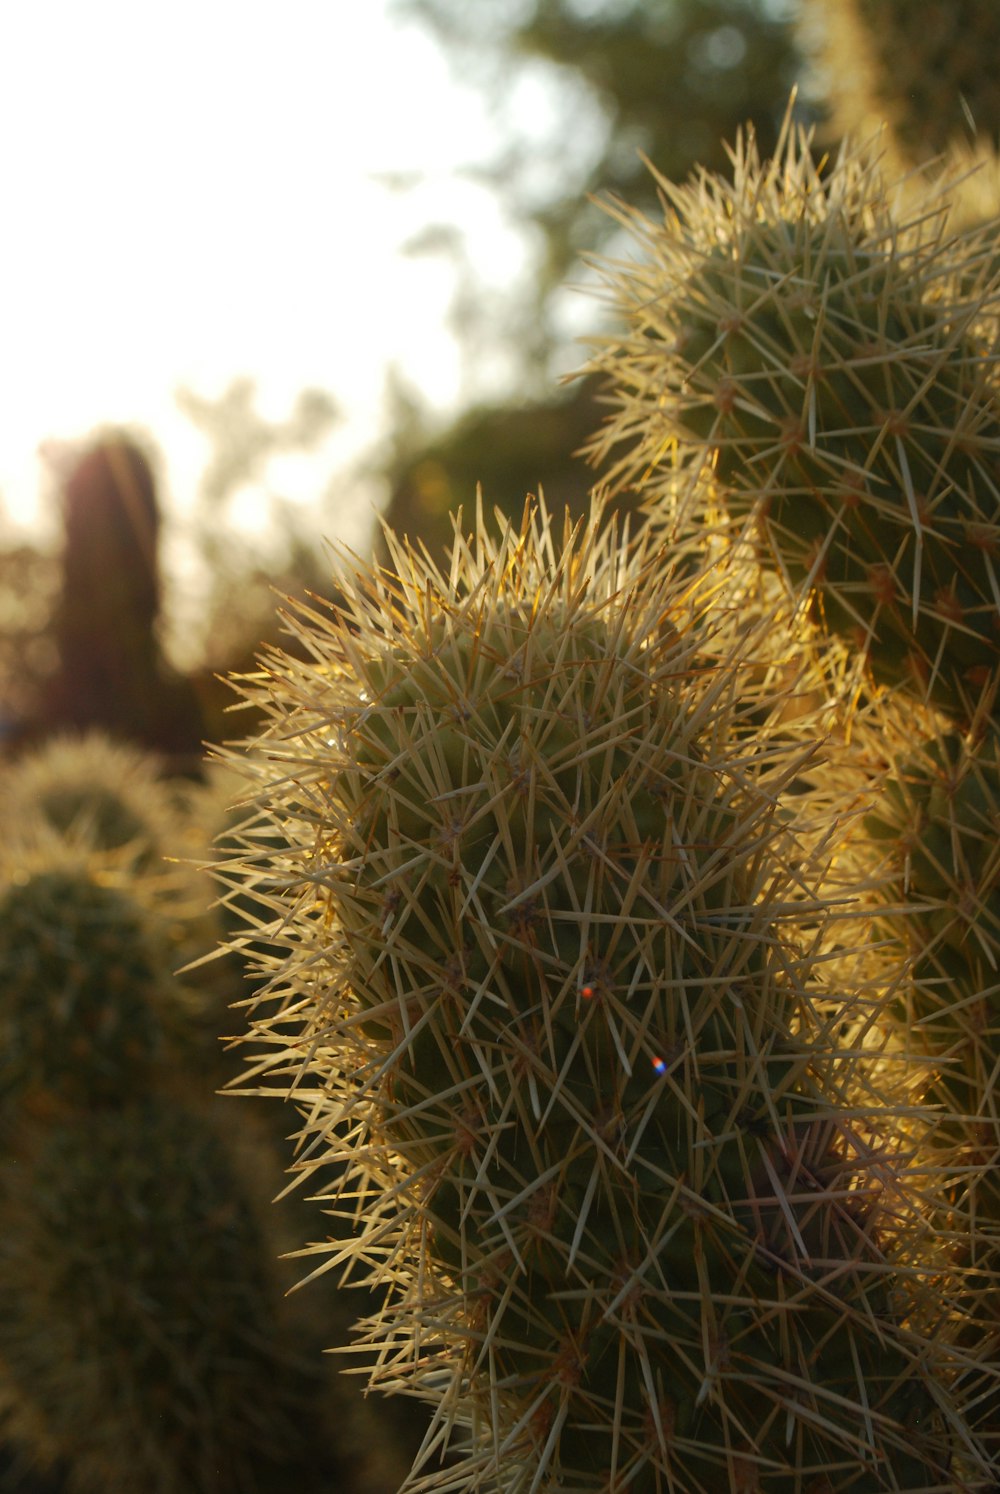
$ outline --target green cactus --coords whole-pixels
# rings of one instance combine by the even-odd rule
[[[1000,1222],[1000,1184],[996,1172],[1000,1135],[995,1092],[1000,1048],[1000,742],[992,726],[981,741],[972,743],[951,733],[914,747],[891,769],[878,800],[864,820],[874,846],[886,852],[893,874],[887,890],[893,909],[886,919],[905,945],[912,961],[913,979],[902,1015],[914,1044],[932,1061],[926,1099],[941,1109],[940,1139],[956,1151],[957,1203],[971,1212],[980,1225]]]
[[[368,1263],[393,1289],[388,1307],[369,1329],[379,1354],[373,1380],[405,1384],[438,1402],[440,1419],[470,1428],[462,1476],[512,1489],[919,1490],[947,1487],[957,1421],[938,1344],[921,1327],[937,1310],[918,1259],[919,1210],[908,1205],[909,1244],[897,1245],[907,1171],[884,1136],[877,1186],[855,1111],[838,1099],[858,1061],[817,1046],[809,961],[793,940],[798,915],[815,930],[824,899],[800,892],[807,873],[774,804],[805,755],[767,732],[749,751],[739,724],[763,710],[751,639],[731,658],[717,651],[697,590],[593,522],[559,551],[544,516],[527,514],[520,531],[457,543],[447,579],[397,545],[394,582],[356,571],[342,615],[304,620],[313,664],[272,656],[260,700],[273,724],[250,749],[247,772],[286,849],[261,872],[258,837],[248,838],[244,879],[274,905],[272,983],[258,998],[253,1031],[264,1092],[298,1087],[306,1120],[307,1169],[346,1159],[359,1233],[340,1258]]]
[[[169,1040],[184,1027],[183,993],[169,974],[168,954],[146,909],[123,888],[105,880],[88,862],[54,856],[51,862],[9,877],[0,891],[0,1028],[4,1051],[3,1095],[76,1103],[117,1102],[123,1094],[140,1092],[155,1068],[164,1061]]]
[[[888,188],[866,158],[848,151],[825,176],[812,164],[807,141],[789,135],[775,161],[761,164],[751,143],[737,157],[734,183],[704,175],[683,188],[663,183],[670,209],[661,225],[627,213],[626,222],[648,251],[646,261],[607,271],[629,330],[592,361],[612,376],[617,412],[593,445],[600,453],[619,448],[615,483],[641,487],[669,533],[706,526],[706,469],[728,533],[750,535],[796,594],[815,593],[825,624],[867,654],[877,682],[913,687],[957,719],[968,719],[1000,662],[1000,585],[995,564],[1000,536],[1000,416],[992,370],[984,357],[985,315],[997,300],[998,284],[983,276],[984,237],[946,240],[941,204],[901,224],[892,217]]]
[[[166,1494],[240,1494],[303,1487],[299,1460],[309,1379],[282,1337],[268,1250],[229,1148],[203,1115],[170,1101],[148,1099],[16,1133],[0,1173],[0,1359],[5,1387],[13,1391],[12,1430],[37,1437],[40,1460],[64,1465],[69,1494],[103,1494],[110,1489]]]

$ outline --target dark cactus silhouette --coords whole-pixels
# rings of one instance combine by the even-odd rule
[[[160,513],[153,462],[138,441],[124,432],[111,431],[97,437],[82,453],[63,482],[62,509],[65,538],[62,565],[62,591],[54,622],[58,665],[23,736],[34,740],[56,731],[102,728],[113,736],[159,751],[178,771],[196,771],[202,755],[203,715],[193,685],[168,667],[158,637],[161,596],[159,564]]]

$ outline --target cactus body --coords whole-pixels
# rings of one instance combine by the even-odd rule
[[[260,1488],[255,1470],[294,1448],[289,1401],[304,1382],[282,1354],[267,1259],[257,1222],[224,1146],[199,1114],[165,1101],[146,1100],[18,1134],[0,1178],[0,1304],[0,1354],[5,1380],[13,1386],[48,1457],[64,1461],[72,1494],[119,1489],[168,1494],[241,1494]]]
[[[85,863],[56,865],[10,880],[0,893],[0,1021],[4,1050],[4,1095],[35,1091],[73,1102],[113,1101],[147,1082],[152,1069],[164,1059],[175,989],[146,911],[123,889],[103,882]]]
[[[1000,1221],[1000,1185],[995,1168],[1000,1152],[996,1067],[1000,1058],[1000,876],[997,834],[1000,823],[1000,744],[992,728],[975,746],[952,734],[927,743],[896,765],[876,806],[866,815],[866,827],[875,845],[889,853],[896,873],[888,891],[896,910],[889,918],[912,958],[914,979],[904,1015],[915,1044],[938,1062],[925,1097],[940,1110],[940,1141],[956,1150],[956,1201],[982,1224]]]
[[[0,784],[0,801],[7,822],[15,825],[31,815],[41,819],[66,839],[100,851],[124,851],[144,870],[157,869],[165,854],[178,851],[178,811],[151,755],[93,731],[78,737],[54,737],[13,764],[5,765]]]
[[[273,976],[278,1009],[257,1019],[275,1077],[297,1069],[319,1146],[348,1164],[360,1198],[386,1193],[343,1256],[378,1262],[396,1291],[372,1332],[388,1380],[402,1376],[472,1428],[467,1487],[607,1489],[798,1489],[926,1489],[947,1478],[952,1444],[936,1420],[931,1351],[918,1365],[905,1319],[911,1283],[893,1270],[893,1214],[799,1024],[808,999],[784,926],[796,904],[768,782],[788,780],[798,758],[747,755],[733,721],[761,704],[741,697],[751,673],[712,654],[709,630],[692,622],[689,591],[591,527],[557,554],[546,522],[530,515],[519,533],[457,545],[449,580],[398,547],[398,591],[358,575],[347,618],[309,627],[313,666],[271,658],[265,704],[275,725],[251,750],[250,773],[288,846],[261,880],[250,838],[246,878],[277,912],[270,937],[291,951]]]
[[[987,285],[971,290],[981,258],[980,241],[942,242],[940,221],[894,224],[877,171],[858,157],[845,156],[825,180],[818,177],[803,143],[788,143],[782,160],[761,165],[751,148],[738,159],[735,184],[709,178],[668,191],[674,211],[662,226],[633,223],[651,253],[649,263],[614,271],[616,291],[633,328],[630,337],[594,362],[614,374],[620,410],[598,446],[628,445],[617,470],[622,486],[642,479],[652,502],[684,485],[676,470],[713,468],[721,505],[738,533],[748,526],[792,588],[817,590],[826,624],[867,652],[877,681],[912,686],[956,717],[966,717],[1000,661],[1000,594],[995,566],[1000,530],[1000,414],[980,335],[984,306],[996,293]]]

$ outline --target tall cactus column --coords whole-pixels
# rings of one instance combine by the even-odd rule
[[[449,576],[439,576],[403,545],[394,552],[399,584],[365,571],[345,580],[346,612],[301,620],[313,662],[273,656],[254,692],[272,724],[249,748],[247,770],[285,848],[261,860],[259,835],[227,870],[272,912],[271,942],[287,951],[256,1003],[254,1072],[301,1103],[305,1170],[347,1163],[339,1209],[357,1214],[357,1236],[339,1255],[391,1285],[386,1311],[368,1327],[376,1382],[409,1389],[435,1403],[434,1437],[464,1427],[464,1461],[440,1476],[442,1487],[522,1489],[867,1490],[945,1488],[958,1424],[935,1345],[919,1335],[929,1286],[896,1245],[903,1217],[917,1218],[890,1135],[877,1148],[842,1100],[857,1056],[838,1059],[817,1044],[807,956],[793,938],[798,916],[816,933],[824,902],[803,892],[801,856],[775,803],[803,759],[767,735],[752,749],[739,722],[766,711],[745,656],[721,650],[687,583],[595,523],[558,546],[544,516],[527,514],[521,531],[457,541]]]
[[[884,124],[889,127],[892,146],[901,163],[924,164],[938,160],[951,147],[973,141],[995,147],[1000,131],[1000,13],[991,0],[839,0],[834,6],[823,0],[804,0],[800,7],[802,40],[807,51],[814,52],[824,93],[832,105],[833,125],[839,134],[867,137]]]

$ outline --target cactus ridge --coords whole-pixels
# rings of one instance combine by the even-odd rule
[[[621,446],[613,481],[646,489],[651,506],[668,501],[667,528],[690,510],[687,492],[708,464],[734,531],[753,534],[789,586],[800,593],[817,589],[827,625],[866,649],[877,681],[917,683],[936,705],[962,717],[995,670],[1000,652],[1000,590],[995,564],[1000,526],[1000,419],[983,343],[985,319],[998,290],[983,268],[986,238],[946,239],[941,206],[900,225],[891,215],[888,188],[861,152],[843,152],[825,180],[812,163],[806,138],[789,135],[778,158],[762,165],[751,140],[735,155],[735,182],[703,175],[682,188],[662,183],[670,211],[661,225],[627,212],[624,221],[648,252],[645,264],[607,267],[611,289],[631,330],[623,341],[596,353],[591,366],[613,375],[618,410],[593,447],[601,455]]]
[[[929,1369],[935,1353],[914,1327],[921,1272],[901,1260],[892,1192],[809,1037],[817,1025],[793,929],[823,916],[823,902],[808,898],[774,800],[802,765],[804,750],[772,743],[750,750],[736,724],[763,704],[748,640],[743,659],[717,656],[695,581],[672,581],[595,520],[558,549],[544,511],[527,511],[521,529],[458,541],[447,578],[393,540],[398,583],[357,568],[341,615],[304,615],[313,660],[269,656],[263,705],[272,725],[249,749],[260,804],[287,846],[261,875],[256,833],[224,874],[254,890],[286,955],[262,966],[270,981],[255,1000],[253,1077],[265,1091],[293,1093],[303,1111],[302,1171],[347,1163],[328,1200],[356,1222],[357,1236],[329,1260],[391,1285],[388,1307],[366,1327],[377,1382],[443,1397],[442,1426],[474,1429],[462,1487],[487,1487],[503,1465],[505,1488],[709,1487],[744,1476],[790,1493],[810,1477],[855,1490],[939,1487],[951,1460],[947,1394]]]

